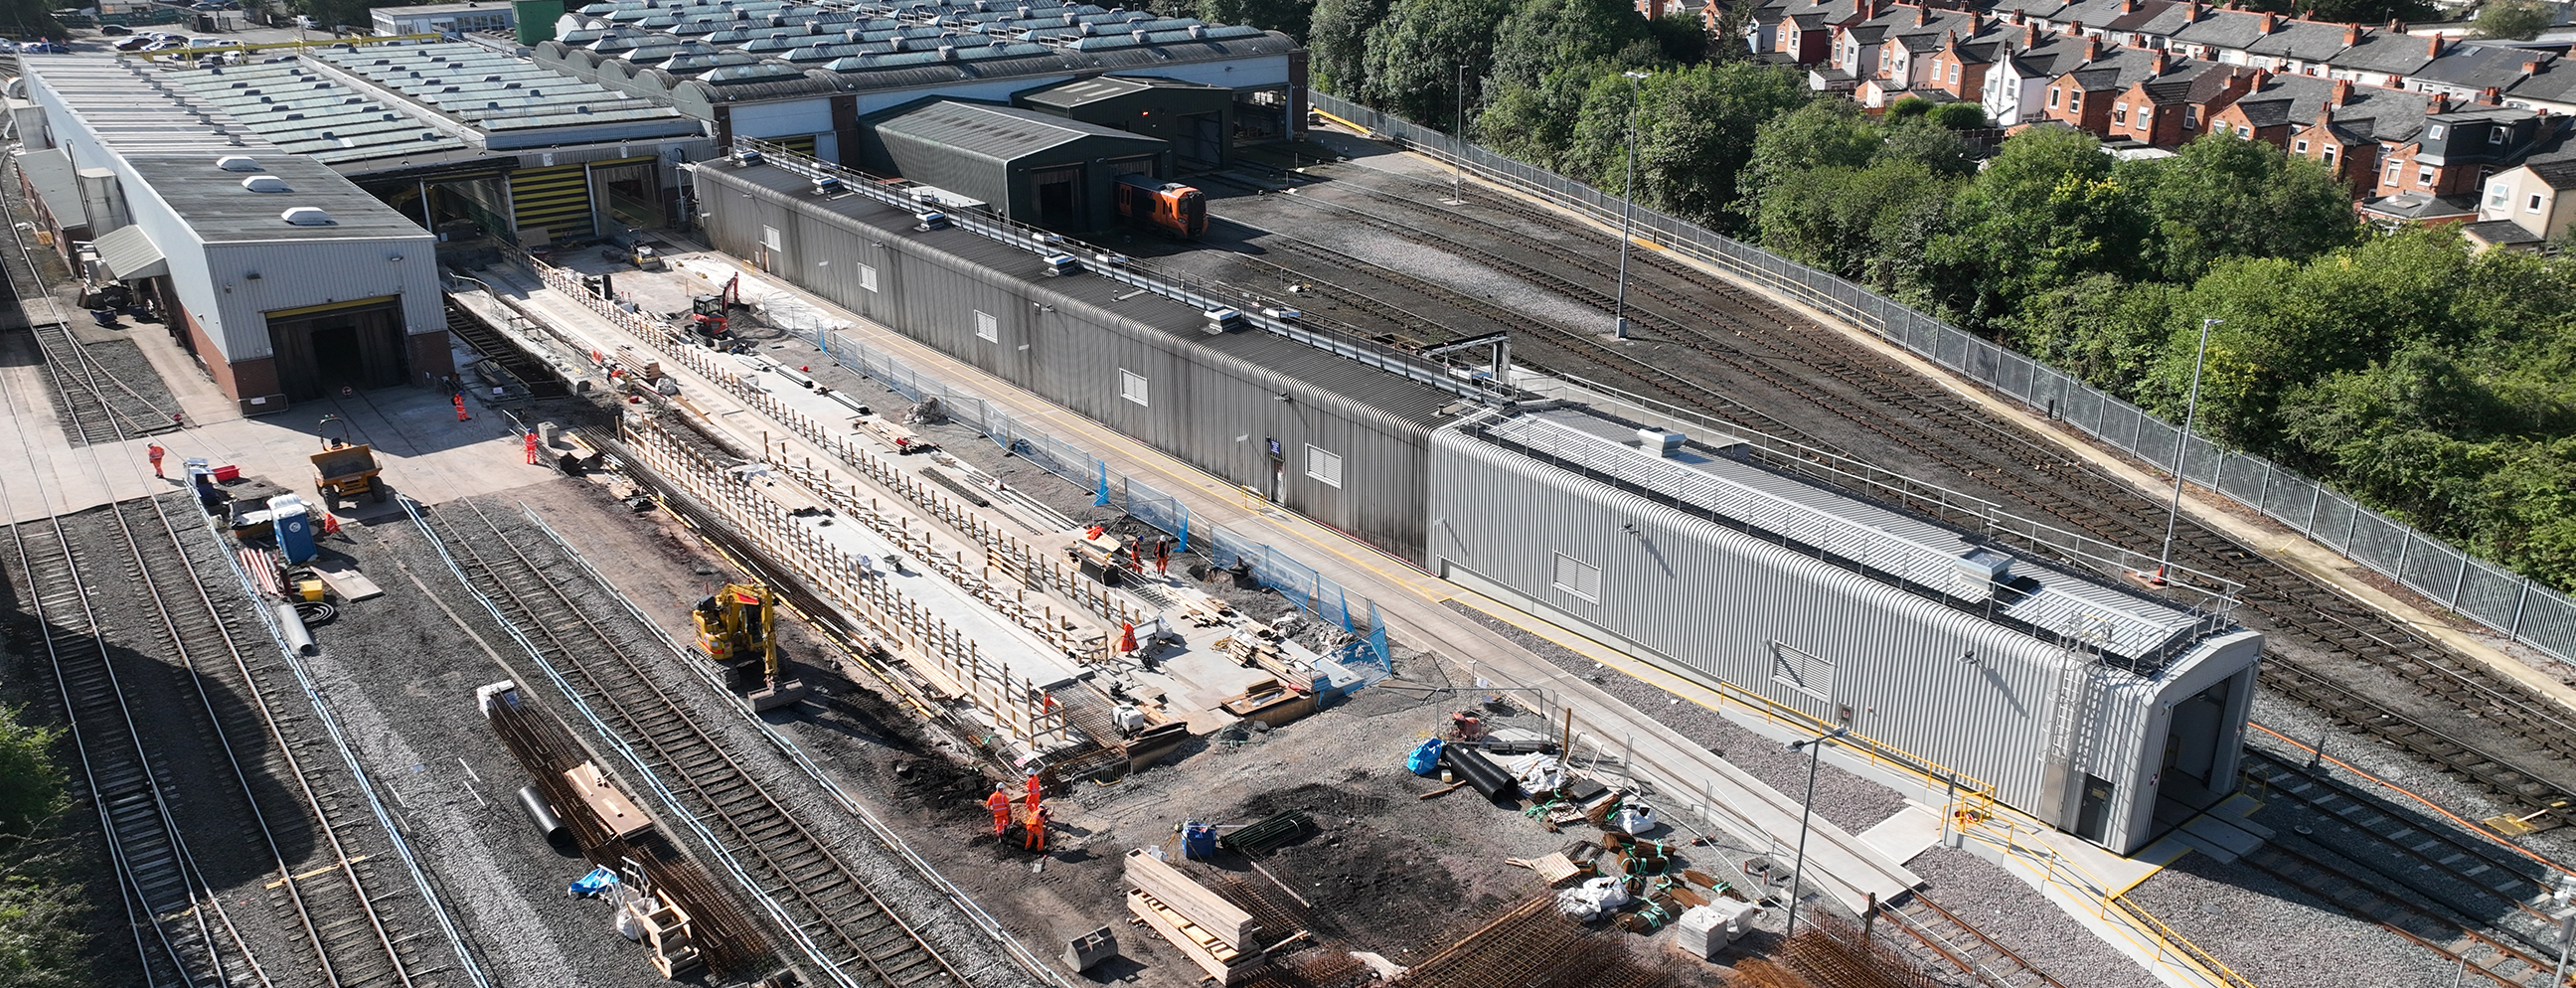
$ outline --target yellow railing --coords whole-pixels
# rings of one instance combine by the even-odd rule
[[[2025,825],[2037,832],[2037,825],[2018,823],[2011,814],[1990,814],[1975,819],[1965,831],[1967,836],[2000,849],[2006,856],[2026,862],[2041,872],[2042,882],[2089,906],[2095,918],[2103,920],[2115,934],[2152,957],[2152,966],[2175,970],[2186,976],[2228,988],[2258,988],[2255,984],[2139,905],[2126,900],[2105,881],[2043,843],[2022,837]]]
[[[1871,766],[1895,771],[1933,787],[1955,787],[1954,803],[1971,794],[1983,797],[1982,807],[1994,805],[1994,787],[1982,780],[1938,762],[1855,732],[1836,740],[1835,744],[1861,756]],[[1766,723],[1787,726],[1805,733],[1824,734],[1843,726],[1772,699],[1721,678],[1716,690],[1721,699],[1762,715]]]

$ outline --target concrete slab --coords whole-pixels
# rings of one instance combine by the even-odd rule
[[[1939,809],[1909,801],[1905,807],[1878,824],[1856,835],[1857,839],[1895,862],[1905,862],[1936,845],[1943,830]]]
[[[310,566],[332,591],[345,601],[360,601],[383,595],[383,591],[376,583],[360,572],[348,560],[326,556],[315,560]]]
[[[1194,650],[1165,657],[1160,660],[1163,670],[1184,687],[1183,700],[1194,709],[1213,709],[1223,700],[1243,692],[1255,684],[1273,678],[1261,670],[1237,665],[1227,656],[1214,650]]]

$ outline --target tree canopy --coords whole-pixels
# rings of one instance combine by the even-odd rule
[[[2556,10],[2553,5],[2537,0],[2489,0],[2478,8],[2472,33],[2477,38],[2504,40],[2531,40],[2557,22]]]
[[[88,984],[86,919],[89,907],[78,879],[79,865],[69,844],[59,839],[58,824],[72,805],[66,790],[68,778],[49,753],[60,733],[27,725],[20,710],[0,704],[0,988],[70,988]]]

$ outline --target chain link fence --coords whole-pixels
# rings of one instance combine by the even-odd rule
[[[1645,206],[1635,206],[1632,220],[1639,235],[1821,311],[1851,327],[1870,332],[2166,471],[2226,495],[2463,616],[2563,661],[2576,662],[2576,598],[2464,552],[2261,457],[2219,447],[2058,370],[1878,295],[1845,279],[1763,251]],[[1309,95],[1316,109],[1414,151],[1610,223],[1620,220],[1622,200],[1577,181],[1319,91]]]

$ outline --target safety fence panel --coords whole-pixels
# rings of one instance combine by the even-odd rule
[[[2179,429],[2133,406],[1972,334],[1912,310],[1829,272],[1820,271],[1646,207],[1631,211],[1638,230],[1683,254],[1780,293],[2039,409],[2123,451],[2171,471],[2177,462]],[[2309,479],[2248,453],[2224,454],[2198,437],[2184,453],[2181,472],[2374,569],[2397,576],[2402,583],[2440,603],[2466,596],[2461,572],[2442,565],[2424,569],[2404,565],[2410,545],[2438,546],[2430,555],[2467,555],[2459,549],[2352,504],[2351,499],[2323,490]],[[1623,204],[1616,196],[1445,134],[1318,91],[1309,95],[1314,107],[1437,160],[1459,164],[1500,185],[1528,191],[1604,221],[1618,220]],[[2566,661],[2576,661],[2576,628],[2535,623],[2530,616],[2543,610],[2553,619],[2576,616],[2576,599],[2525,578],[2515,577],[2517,605],[2509,618],[2464,609],[2460,613]],[[2260,480],[2249,494],[2239,472]],[[2495,588],[2486,585],[2476,599],[2493,599]],[[2464,579],[2487,582],[2484,573]]]

